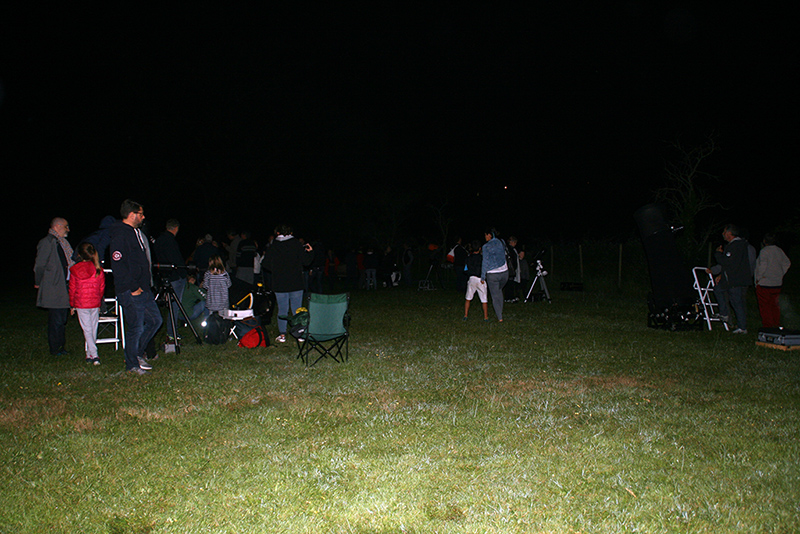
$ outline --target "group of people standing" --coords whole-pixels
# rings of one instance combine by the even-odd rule
[[[777,246],[777,239],[774,233],[767,233],[763,238],[761,251],[757,254],[755,248],[740,235],[740,229],[735,224],[728,224],[723,228],[722,237],[725,243],[717,248],[714,254],[716,265],[706,271],[715,278],[714,292],[718,306],[719,319],[728,324],[736,324],[733,333],[745,335],[748,331],[746,294],[749,287],[755,283],[757,300],[763,327],[768,328],[780,327],[780,314],[779,297],[783,283],[783,279],[792,263],[781,248]]]
[[[145,374],[152,369],[152,360],[158,357],[149,347],[163,322],[154,294],[153,267],[157,269],[164,282],[169,283],[179,301],[190,288],[195,288],[195,278],[190,276],[176,239],[180,224],[174,219],[167,221],[165,231],[151,242],[142,230],[145,218],[143,205],[129,199],[123,202],[120,209],[121,219],[112,221],[101,233],[103,239],[86,238],[74,252],[68,240],[69,226],[67,219],[57,217],[52,220],[48,234],[38,243],[34,271],[34,285],[37,290],[37,306],[48,310],[48,345],[52,355],[66,355],[66,324],[70,313],[77,313],[85,338],[86,361],[94,365],[100,364],[97,349],[97,329],[106,289],[106,277],[101,262],[107,248],[116,300],[124,310],[125,330],[125,370],[137,374]],[[278,304],[279,341],[285,341],[286,317],[301,305],[305,284],[303,269],[313,258],[313,247],[294,238],[290,226],[280,225],[276,230],[276,237],[264,254],[262,264],[270,273],[269,279]],[[189,320],[197,316],[198,312],[213,313],[229,309],[228,290],[231,286],[231,279],[220,254],[211,254],[202,275],[205,293],[201,306],[191,306]],[[178,337],[170,323],[168,336]],[[249,264],[244,264],[236,269],[247,271]],[[176,308],[174,316],[180,317]]]
[[[518,292],[522,281],[527,279],[527,275],[522,272],[528,267],[524,259],[524,252],[516,250],[517,238],[510,236],[507,243],[501,239],[494,228],[489,228],[484,233],[485,242],[481,245],[477,239],[470,244],[463,262],[463,271],[466,278],[466,294],[464,320],[467,320],[471,302],[476,294],[481,302],[484,317],[484,321],[488,321],[488,299],[491,298],[492,306],[498,321],[503,323],[503,312],[504,302],[515,302],[519,300]],[[462,270],[462,261],[456,258],[458,252],[458,246],[453,250],[454,264],[458,270]]]
[[[127,370],[141,374],[152,368],[144,356],[144,349],[163,322],[152,292],[152,262],[148,242],[140,228],[144,218],[143,206],[127,199],[121,206],[121,219],[106,227],[102,241],[82,241],[76,255],[68,241],[69,225],[66,219],[58,217],[52,220],[48,234],[38,243],[34,271],[34,285],[37,290],[37,305],[48,310],[48,343],[51,354],[58,355],[65,354],[65,332],[69,313],[77,313],[85,338],[86,361],[94,365],[99,364],[96,340],[100,309],[103,303],[106,284],[105,273],[101,265],[99,247],[102,251],[107,245],[111,253],[111,260],[116,298],[125,310],[125,364]]]
[[[171,286],[179,300],[192,289],[198,294],[194,277],[189,274],[176,239],[180,224],[174,219],[167,221],[165,231],[152,242],[155,258],[151,256],[150,241],[141,228],[145,218],[143,205],[129,199],[121,203],[120,220],[104,220],[101,230],[83,241],[73,250],[68,240],[69,222],[60,216],[52,220],[47,235],[38,242],[34,270],[34,285],[37,290],[37,306],[48,310],[48,346],[52,355],[65,354],[65,331],[69,313],[77,314],[85,339],[86,361],[98,366],[97,326],[106,288],[106,278],[101,261],[108,249],[116,299],[125,311],[125,369],[142,375],[152,368],[147,348],[163,322],[153,292],[153,265]],[[716,265],[707,270],[715,279],[715,293],[721,319],[732,324],[735,317],[735,333],[747,333],[747,315],[745,297],[748,287],[754,283],[763,327],[780,327],[779,297],[784,276],[792,264],[771,233],[765,235],[759,255],[740,234],[739,228],[731,224],[722,229],[724,242],[715,252]],[[458,275],[459,287],[466,290],[464,320],[468,317],[471,302],[476,294],[481,302],[484,320],[488,322],[488,302],[490,298],[496,318],[502,323],[504,302],[519,300],[519,288],[528,278],[524,251],[517,251],[517,240],[512,236],[505,243],[491,227],[484,232],[484,244],[474,240],[468,247],[457,244],[451,252]],[[278,304],[278,342],[286,342],[287,317],[302,304],[304,292],[308,289],[308,268],[321,256],[312,245],[294,237],[291,226],[279,225],[272,240],[261,257],[247,233],[242,234],[233,257],[239,261],[235,271],[252,282],[256,266],[262,266]],[[229,308],[228,291],[232,284],[229,269],[214,245],[203,265],[197,268],[206,294],[191,301],[189,307],[189,321],[204,313],[220,312]],[[414,259],[407,245],[402,254],[403,274]],[[178,337],[170,324],[168,336]],[[327,269],[328,262],[323,259],[322,268]]]

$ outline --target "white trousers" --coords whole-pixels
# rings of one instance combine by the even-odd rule
[[[85,342],[86,358],[98,358],[98,352],[96,343],[99,318],[99,308],[80,309],[76,309],[79,322],[84,334]]]

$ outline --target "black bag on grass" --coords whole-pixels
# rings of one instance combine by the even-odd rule
[[[205,319],[206,327],[205,325],[204,341],[205,343],[218,345],[226,342],[229,336],[230,328],[229,322],[216,313],[212,313]]]

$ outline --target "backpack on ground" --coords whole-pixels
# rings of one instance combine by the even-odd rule
[[[206,323],[204,337],[204,342],[211,344],[217,345],[225,343],[229,336],[230,329],[229,322],[216,313],[212,313],[206,318],[205,323]]]
[[[308,310],[304,307],[301,307],[296,310],[294,315],[287,317],[281,316],[280,319],[285,319],[287,322],[286,332],[297,339],[303,338],[309,322],[310,318]]]
[[[262,326],[257,326],[247,332],[239,341],[238,346],[246,348],[265,347],[269,346],[269,339],[265,331]]]

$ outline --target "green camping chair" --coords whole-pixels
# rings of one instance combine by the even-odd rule
[[[315,365],[322,358],[329,357],[338,363],[348,360],[349,344],[349,316],[348,312],[349,300],[349,294],[341,294],[331,295],[311,293],[308,306],[309,318],[308,325],[301,338],[297,340],[299,348],[298,356],[307,367]],[[310,364],[310,357],[318,354],[317,358]]]

